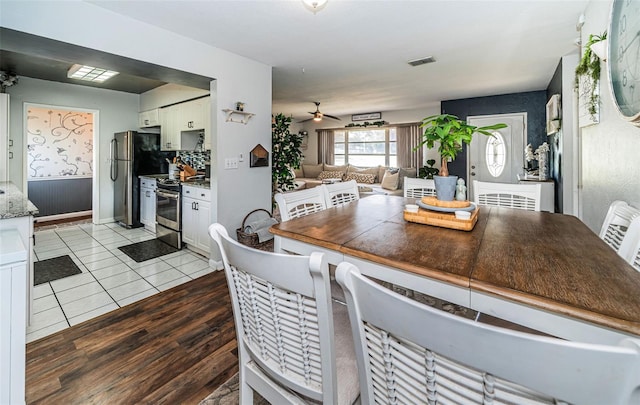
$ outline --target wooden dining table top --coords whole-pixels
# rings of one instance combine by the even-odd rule
[[[404,221],[403,214],[406,201],[403,197],[373,195],[354,202],[274,225],[270,228],[273,234],[329,249],[386,266],[422,275],[475,291],[494,295],[536,308],[572,317],[631,334],[640,336],[640,274],[575,216],[492,207],[480,207],[477,223],[472,231],[465,231],[449,229]]]

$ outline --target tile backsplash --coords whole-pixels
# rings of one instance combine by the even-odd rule
[[[178,151],[177,156],[184,162],[193,168],[197,170],[205,170],[205,162],[210,161],[210,151],[199,152],[189,151]]]

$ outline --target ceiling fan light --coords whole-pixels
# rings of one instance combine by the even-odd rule
[[[302,0],[303,5],[309,10],[315,14],[326,6],[328,0]]]

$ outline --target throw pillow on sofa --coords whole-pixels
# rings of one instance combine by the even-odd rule
[[[300,168],[296,169],[292,169],[295,178],[304,178],[304,172],[301,166]]]
[[[342,179],[343,175],[343,171],[322,171],[317,178],[318,180],[333,179]]]
[[[378,175],[379,169],[378,167],[366,168],[362,168],[354,166],[349,165],[347,173],[347,175],[354,173],[361,174],[373,174],[374,176],[374,184],[375,182],[379,182],[382,180],[382,176]]]
[[[330,165],[325,163],[324,166],[324,171],[339,171],[343,173],[343,175],[346,174],[348,167],[348,165]]]
[[[381,187],[384,189],[391,190],[398,190],[399,174],[401,174],[397,171],[394,173],[388,169],[385,173],[381,183]]]
[[[354,180],[358,183],[368,184],[372,184],[375,183],[376,176],[374,174],[364,173],[348,173],[344,180],[347,181]]]
[[[310,164],[304,164],[302,165],[304,173],[304,174],[306,178],[317,178],[323,170],[323,164],[318,164],[314,165]]]

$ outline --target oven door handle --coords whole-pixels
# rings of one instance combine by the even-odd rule
[[[180,194],[178,193],[174,193],[166,192],[159,190],[157,190],[155,191],[158,196],[167,198],[177,200],[180,198]]]

